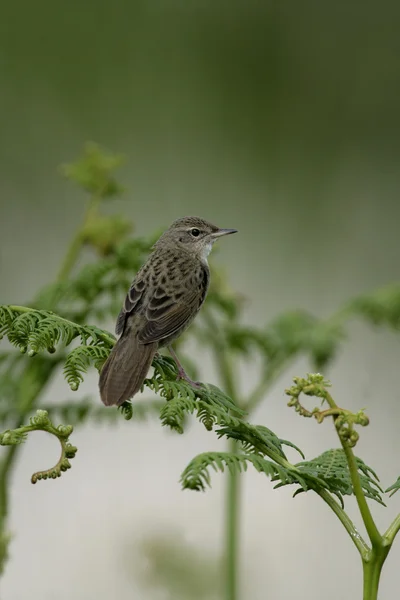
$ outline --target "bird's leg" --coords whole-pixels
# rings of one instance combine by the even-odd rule
[[[168,346],[168,349],[176,364],[178,368],[178,379],[183,379],[193,387],[197,389],[201,389],[201,384],[192,380],[187,374],[184,369],[175,352],[172,347],[173,346]]]

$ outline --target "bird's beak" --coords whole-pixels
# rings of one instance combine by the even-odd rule
[[[220,229],[217,231],[212,233],[211,236],[214,238],[218,238],[227,235],[233,234],[238,232],[238,230],[234,229]]]

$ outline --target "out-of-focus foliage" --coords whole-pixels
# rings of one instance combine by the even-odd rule
[[[84,153],[82,157],[74,163],[65,164],[60,167],[60,171],[64,176],[77,184],[92,196],[104,200],[111,199],[122,194],[124,189],[118,182],[113,175],[114,171],[122,165],[124,159],[123,155],[109,154],[104,151],[96,144],[89,142],[85,146]]]
[[[0,461],[0,566],[4,565],[9,537],[6,527],[8,492],[13,458],[25,436],[34,426],[59,437],[62,448],[61,457],[55,468],[35,475],[35,479],[59,476],[77,450],[66,442],[73,427],[89,420],[113,422],[121,412],[124,419],[140,421],[157,414],[162,424],[182,434],[189,415],[194,415],[206,428],[236,443],[235,451],[204,453],[193,459],[182,474],[183,487],[201,491],[211,482],[210,469],[238,474],[250,464],[273,481],[276,487],[295,485],[295,494],[311,490],[321,495],[337,514],[343,509],[343,496],[355,493],[354,477],[358,477],[363,495],[383,504],[382,491],[373,470],[356,457],[350,467],[346,450],[357,443],[356,425],[368,425],[363,411],[354,415],[342,409],[308,410],[299,402],[299,394],[304,393],[329,401],[326,384],[321,375],[295,380],[289,404],[304,416],[316,417],[319,422],[333,416],[344,450],[332,449],[313,459],[291,464],[285,455],[284,446],[294,447],[304,456],[294,443],[280,438],[266,427],[249,424],[250,412],[263,398],[272,382],[300,354],[305,354],[318,369],[326,368],[336,355],[345,339],[349,320],[359,317],[372,324],[398,329],[400,321],[400,285],[396,283],[349,302],[328,319],[321,319],[304,311],[293,310],[277,316],[258,327],[244,326],[242,319],[243,297],[231,291],[223,273],[213,265],[211,284],[207,300],[196,322],[178,343],[185,354],[185,338],[194,334],[214,356],[223,390],[211,384],[203,384],[199,390],[179,380],[175,361],[165,356],[157,355],[153,362],[154,372],[145,381],[143,387],[160,396],[157,400],[125,402],[119,410],[102,407],[98,400],[87,398],[67,402],[58,400],[49,406],[41,406],[44,388],[62,368],[70,388],[76,392],[90,366],[100,369],[116,340],[113,335],[93,324],[116,316],[132,279],[150,251],[160,232],[148,238],[127,235],[135,228],[122,217],[105,215],[101,211],[102,202],[119,194],[121,189],[112,172],[120,163],[120,157],[105,154],[93,145],[88,145],[83,159],[63,168],[63,173],[91,194],[83,223],[72,242],[56,280],[38,293],[28,306],[0,306],[0,332],[16,349],[5,350],[0,356],[0,426],[6,428],[0,443],[9,445]],[[169,550],[154,562],[160,585],[168,586],[173,598],[209,598],[210,586],[198,583],[186,588],[184,571],[193,579],[197,576],[191,570],[193,557],[183,566]],[[253,361],[258,367],[253,390],[245,397],[233,380],[240,361]],[[76,268],[82,249],[91,249],[90,257],[80,270]],[[68,429],[54,428],[49,419],[55,417],[72,424]],[[35,425],[43,416],[46,421],[42,428]],[[394,492],[400,487],[397,482],[387,490]],[[177,574],[176,580],[169,576],[175,569]],[[39,409],[36,417],[28,418]]]
[[[126,563],[129,575],[133,572],[144,589],[149,590],[153,593],[162,592],[162,597],[168,600],[219,600],[223,597],[222,590],[222,572],[223,566],[220,559],[215,556],[205,555],[196,548],[186,542],[182,535],[175,531],[167,532],[163,534],[148,536],[139,546],[139,560],[133,555],[132,562]]]

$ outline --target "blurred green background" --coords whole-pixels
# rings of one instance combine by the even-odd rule
[[[134,220],[137,232],[145,235],[183,215],[198,214],[224,227],[237,227],[241,234],[220,245],[219,262],[225,267],[233,287],[248,296],[246,317],[250,323],[264,322],[285,308],[306,308],[324,317],[351,296],[399,278],[400,161],[400,5],[396,2],[285,2],[81,1],[2,2],[0,25],[0,239],[1,301],[21,304],[54,275],[83,211],[83,195],[59,177],[57,166],[77,155],[88,138],[128,157],[121,177],[128,190],[117,209]],[[157,422],[141,427],[123,423],[116,429],[87,427],[75,433],[79,456],[70,473],[59,481],[29,487],[27,477],[57,444],[41,435],[30,439],[15,475],[11,524],[17,533],[2,590],[8,600],[40,599],[77,600],[118,598],[162,599],[179,597],[143,585],[143,539],[152,539],[158,551],[145,544],[148,560],[157,560],[164,530],[217,561],[221,542],[223,477],[215,477],[212,491],[204,495],[180,491],[177,481],[182,468],[195,453],[220,447],[214,436],[194,425],[184,438],[162,432]],[[347,580],[346,595],[358,589],[356,555],[329,511],[310,495],[291,500],[290,490],[275,492],[264,478],[248,473],[243,501],[243,598],[264,599],[321,598],[318,584],[329,578],[333,569]],[[400,414],[397,375],[400,342],[393,334],[375,333],[356,325],[349,342],[329,375],[350,408],[367,407],[373,425],[363,434],[359,452],[391,482],[398,476],[400,444],[397,425]],[[302,374],[308,366],[301,361],[296,372],[287,374],[254,418],[313,453],[336,443],[333,432],[302,422],[285,408],[283,392],[293,374]],[[400,551],[396,546],[384,571],[382,599],[394,597]],[[378,523],[386,524],[395,511],[396,497],[389,512],[375,507]],[[69,395],[61,380],[48,391],[48,398]],[[207,379],[212,380],[213,367],[193,350]],[[324,591],[325,600],[336,598],[341,585],[332,583]],[[97,385],[94,372],[85,383],[85,392]],[[321,560],[326,531],[332,543]],[[243,387],[250,386],[251,373],[243,373]]]

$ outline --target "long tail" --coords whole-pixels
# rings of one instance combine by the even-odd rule
[[[154,356],[157,350],[158,343],[144,344],[139,343],[136,336],[132,332],[126,331],[117,342],[103,366],[100,375],[99,384],[101,400],[107,406],[115,405],[119,406],[125,401],[131,398],[139,391],[151,365]]]

